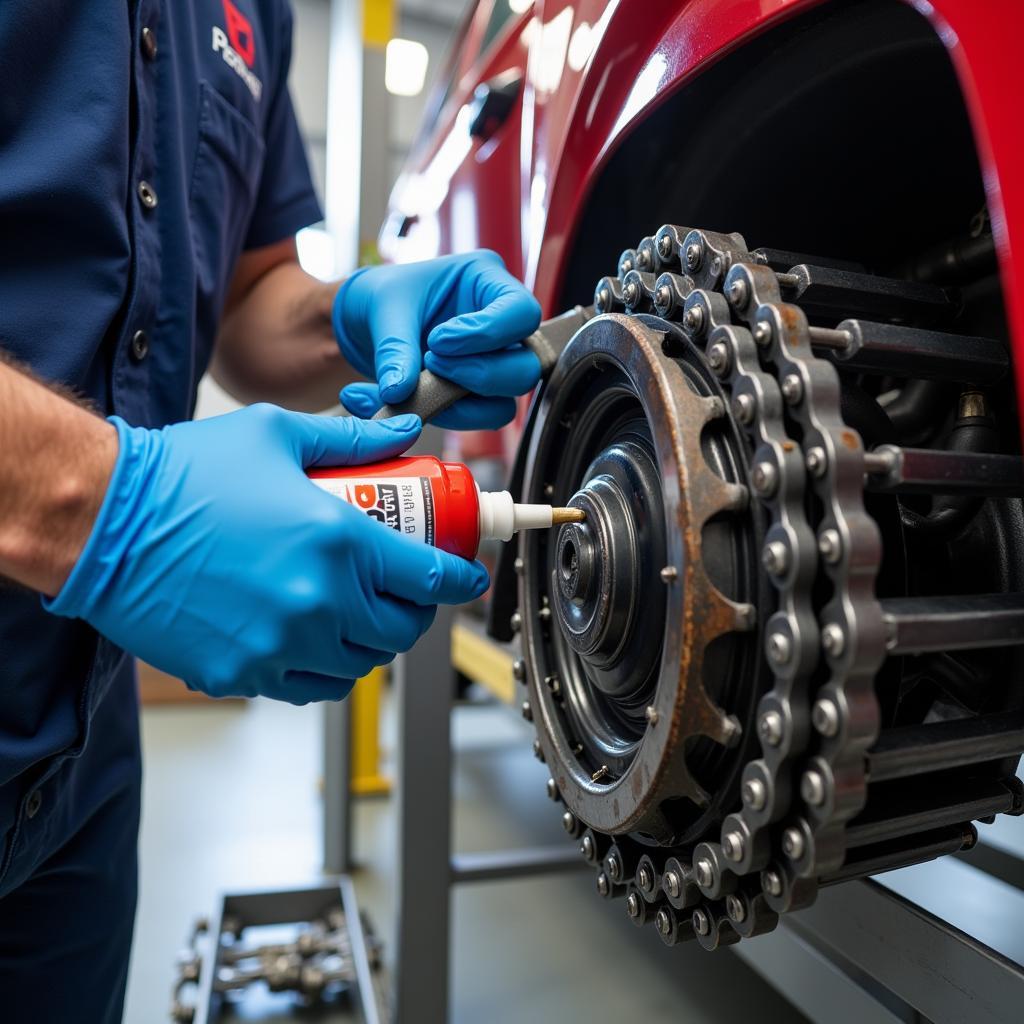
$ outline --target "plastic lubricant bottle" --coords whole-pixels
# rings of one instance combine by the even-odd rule
[[[559,509],[548,505],[515,503],[509,492],[480,492],[469,469],[461,463],[445,462],[431,456],[399,458],[375,464],[307,470],[308,476],[317,485],[405,535],[469,559],[475,558],[481,539],[492,538],[507,541],[520,529],[547,528],[560,523],[584,521],[585,512],[572,508]]]

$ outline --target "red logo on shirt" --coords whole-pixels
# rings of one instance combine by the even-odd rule
[[[251,23],[230,0],[223,0],[227,33],[232,47],[243,59],[247,67],[252,68],[255,60],[255,43]]]
[[[262,82],[251,69],[256,59],[254,35],[251,22],[240,12],[230,0],[223,0],[227,29],[214,25],[212,29],[212,48],[214,53],[220,53],[224,61],[244,82],[256,102],[260,101],[262,93]]]

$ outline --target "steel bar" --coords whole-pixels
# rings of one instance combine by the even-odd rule
[[[929,830],[984,818],[990,815],[1012,811],[1015,805],[1015,796],[1009,787],[997,780],[953,780],[944,784],[919,784],[908,787],[905,783],[896,782],[869,790],[868,807],[846,827],[846,845],[850,849],[913,836]]]
[[[885,445],[868,454],[880,457],[876,462],[865,465],[869,475],[868,482],[870,490],[912,494],[970,494],[994,496],[1024,496],[1024,461],[1018,456],[995,454],[909,448]]]
[[[323,870],[330,874],[342,874],[351,870],[352,797],[351,788],[352,777],[351,756],[351,702],[345,701],[325,702],[322,707],[324,788],[323,793]]]
[[[906,1024],[917,1019],[916,1012],[834,951],[823,952],[792,928],[782,927],[773,932],[759,936],[756,942],[742,942],[730,947],[732,953],[752,968],[811,1021],[827,1021],[831,1024]]]
[[[838,311],[856,317],[906,320],[924,318],[928,320],[947,318],[955,312],[955,306],[942,288],[931,284],[882,277],[822,266],[800,264],[790,268],[787,274],[779,276],[779,280],[790,292],[786,299],[797,302],[809,316],[826,315]]]
[[[1009,712],[1001,714],[967,718],[896,728],[883,731],[867,755],[868,775],[872,782],[886,781],[1019,755],[1024,749],[1024,712]]]
[[[987,648],[1024,643],[1024,593],[891,598],[880,601],[887,635],[887,649],[890,655]]]
[[[576,847],[560,844],[556,846],[455,854],[451,860],[451,882],[456,883],[490,881],[534,876],[589,867]]]
[[[449,879],[451,848],[451,786],[450,695],[454,686],[450,655],[451,608],[441,605],[433,626],[409,653],[397,659],[394,675],[398,705],[397,834],[394,1024],[446,1024],[448,1012],[449,942]]]
[[[381,1017],[375,981],[368,954],[367,944],[363,930],[361,917],[353,884],[349,877],[343,877],[339,881],[345,918],[345,927],[349,938],[352,966],[354,970],[359,996],[359,1003],[363,1018],[363,1024],[381,1024]]]
[[[842,867],[819,880],[823,888],[852,879],[876,874],[923,862],[971,848],[977,840],[977,833],[969,823],[959,823],[910,836],[869,845],[850,851]]]
[[[780,272],[784,272],[798,264],[811,264],[815,266],[828,267],[838,270],[861,273],[865,273],[866,269],[863,264],[826,257],[788,251],[770,247],[758,247],[751,252],[758,262]]]
[[[826,956],[837,956],[856,967],[932,1021],[944,1024],[967,1021],[973,1024],[1019,1024],[1024,990],[1024,967],[984,943],[887,887],[902,877],[903,872],[882,882],[866,881],[832,887],[822,892],[815,906],[783,918],[782,924],[810,942]],[[933,906],[962,894],[964,902],[971,903],[979,935],[991,931],[988,920],[978,920],[977,906],[995,906],[988,901],[1002,900],[1009,914],[1024,913],[1024,897],[954,861],[946,860],[913,869],[925,877]]]
[[[961,382],[990,383],[1003,379],[1009,370],[1009,358],[1005,345],[998,340],[981,337],[954,336],[947,333],[847,318],[834,329],[811,327],[809,331],[813,347],[828,349],[827,355],[840,366],[877,373]]]

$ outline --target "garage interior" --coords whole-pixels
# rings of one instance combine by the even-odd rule
[[[440,611],[413,651],[359,682],[350,700],[298,707],[266,699],[215,701],[140,663],[144,779],[139,895],[124,1022],[306,1021],[411,1024],[612,1024],[616,1022],[902,1024],[1018,1021],[1024,1018],[1024,486],[1008,275],[996,265],[1000,222],[957,69],[922,3],[867,0],[781,10],[664,97],[598,160],[568,231],[519,246],[511,270],[546,300],[545,316],[576,315],[548,365],[535,404],[499,442],[461,448],[440,427],[428,427],[414,451],[468,462],[482,490],[510,489],[517,501],[582,510],[577,521],[481,549],[494,583],[485,603]],[[491,74],[457,109],[459,46],[479,47],[478,71],[509,52],[526,16],[539,53],[568,12],[560,59],[572,65],[570,26],[620,30],[632,2],[533,3],[529,0],[290,0],[295,16],[290,89],[325,220],[297,236],[302,269],[327,282],[361,267],[478,247],[488,217],[527,232],[538,207],[565,210],[566,183],[479,177],[493,191],[473,198],[466,186],[411,207],[463,120],[478,119],[448,177],[499,148],[505,117],[521,115],[523,75]],[[209,375],[199,384],[198,420],[241,408]],[[589,142],[574,138],[545,151],[585,164]],[[579,110],[567,104],[543,130],[580,129]],[[676,15],[660,1],[649,16],[668,32]],[[257,959],[238,953],[248,939],[271,949]],[[326,957],[310,957],[302,942],[322,942]]]

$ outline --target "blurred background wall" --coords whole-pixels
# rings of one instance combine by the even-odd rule
[[[322,224],[299,236],[300,258],[308,271],[328,280],[346,275],[362,260],[372,259],[377,230],[384,217],[387,198],[418,131],[425,104],[455,28],[466,6],[466,0],[292,0],[294,27],[290,87],[318,195],[336,230],[331,236]],[[366,44],[363,24],[385,27],[385,36],[418,44],[426,50],[427,66],[422,88],[413,95],[396,95],[385,87],[386,57],[382,38]],[[223,413],[239,405],[208,377],[201,382],[197,418]],[[330,168],[329,151],[336,156],[335,163],[361,155],[358,166]],[[348,83],[360,77],[362,95]],[[362,61],[362,68],[347,66]]]

